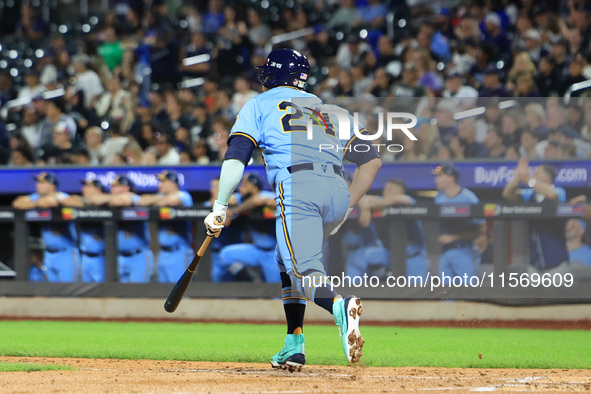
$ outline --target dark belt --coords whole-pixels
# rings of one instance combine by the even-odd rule
[[[86,256],[91,257],[96,257],[103,256],[104,254],[104,252],[94,253],[90,252],[80,251],[80,253]]]
[[[143,251],[140,248],[139,250],[127,252],[124,252],[120,251],[119,253],[121,256],[128,257],[135,255]]]
[[[294,173],[299,171],[308,170],[314,170],[314,166],[313,163],[305,163],[301,164],[297,164],[292,166],[287,167],[287,169],[290,173]],[[341,167],[337,165],[332,165],[335,174],[339,175],[339,176],[343,177],[343,173]]]
[[[47,252],[52,253],[57,253],[62,252],[66,250],[65,248],[63,249],[52,249],[48,248],[44,250]]]
[[[180,249],[180,246],[161,246],[161,248],[163,251],[170,252],[176,251]]]
[[[441,246],[442,251],[447,251],[453,249],[465,248],[469,248],[472,246],[472,242],[468,241],[455,241]]]

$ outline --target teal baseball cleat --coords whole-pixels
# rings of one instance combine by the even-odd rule
[[[349,363],[355,363],[359,362],[362,356],[362,350],[364,342],[359,330],[359,324],[360,316],[363,312],[362,304],[360,299],[354,296],[350,296],[346,298],[338,297],[333,304],[333,314],[335,318],[335,323],[339,328],[345,354]]]
[[[293,373],[295,371],[299,372],[305,363],[304,334],[287,334],[285,341],[285,344],[281,351],[272,357],[271,364],[273,368],[277,368],[286,369]]]

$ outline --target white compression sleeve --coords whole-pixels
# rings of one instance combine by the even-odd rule
[[[218,196],[216,202],[221,204],[227,206],[230,198],[235,189],[240,182],[244,173],[245,165],[243,162],[235,159],[228,159],[223,162],[221,169]]]

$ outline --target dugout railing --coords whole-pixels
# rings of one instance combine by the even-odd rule
[[[117,231],[119,222],[133,220],[148,221],[154,228],[160,221],[175,220],[189,220],[195,223],[195,244],[199,245],[205,236],[202,219],[209,213],[209,208],[196,206],[189,208],[148,208],[144,207],[110,208],[70,208],[38,209],[21,211],[10,208],[0,208],[0,221],[14,223],[14,263],[15,279],[0,279],[0,296],[133,297],[165,298],[173,287],[172,283],[119,283],[117,276]],[[472,286],[442,286],[434,289],[427,286],[381,287],[355,287],[355,292],[364,298],[385,299],[465,299],[495,302],[506,304],[534,304],[588,302],[591,279],[591,267],[579,267],[573,271],[573,286],[524,286],[510,287],[507,282],[502,286],[498,275],[527,272],[529,260],[528,221],[532,219],[560,220],[583,217],[586,206],[561,203],[526,204],[500,201],[477,204],[418,204],[410,206],[390,206],[373,217],[378,226],[385,227],[388,239],[384,240],[391,251],[391,276],[404,276],[406,259],[405,250],[406,229],[405,220],[421,220],[424,226],[431,262],[431,274],[435,274],[439,248],[436,242],[439,221],[472,218],[482,218],[492,221],[493,264],[482,268],[495,277],[482,277],[485,281],[476,288]],[[106,252],[106,281],[102,283],[58,283],[28,282],[30,226],[51,221],[102,222],[105,230]],[[279,290],[278,284],[237,282],[209,283],[210,263],[209,253],[205,254],[187,296],[197,298],[276,298]],[[328,275],[340,275],[345,268],[341,233],[329,239],[330,245]],[[489,280],[496,279],[496,285]],[[349,222],[357,220],[353,216]]]

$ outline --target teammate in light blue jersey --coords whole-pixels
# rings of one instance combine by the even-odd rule
[[[149,282],[152,274],[153,264],[153,256],[150,246],[151,239],[147,220],[130,220],[120,222],[117,234],[118,256],[118,269],[119,281],[123,283],[136,282]],[[128,207],[136,205],[141,197],[133,192],[134,184],[126,175],[118,175],[111,183],[111,189],[109,194],[105,193],[95,194],[87,198],[88,203],[94,205],[108,205],[114,207]]]
[[[429,270],[430,265],[422,223],[420,220],[405,220],[406,234],[406,275],[425,279]],[[359,222],[362,227],[366,227],[370,225],[372,214],[372,210],[382,209],[389,206],[396,205],[412,205],[416,204],[416,200],[407,194],[406,184],[401,179],[391,179],[386,183],[381,197],[375,196],[366,196],[359,202],[360,213]],[[364,266],[358,261],[353,261],[353,266],[358,270],[353,270],[352,275],[362,275],[365,271],[363,270]],[[369,251],[375,253],[379,256],[383,254],[383,250],[375,247]],[[388,270],[390,262],[388,250],[388,257],[385,261]]]
[[[158,258],[158,278],[159,282],[176,282],[181,276],[191,261],[193,257],[191,226],[191,222],[186,220],[164,220],[159,223],[158,237],[160,248]],[[179,176],[176,171],[166,170],[158,175],[159,183],[159,193],[153,194],[142,195],[137,204],[144,206],[153,205],[163,207],[189,207],[193,206],[193,200],[191,195],[187,191],[179,190]],[[161,220],[163,215],[166,211],[161,211]]]
[[[50,223],[41,225],[41,235],[45,245],[42,272],[42,276],[37,275],[32,271],[31,280],[37,278],[51,282],[73,282],[79,280],[79,268],[77,246],[77,233],[73,222],[65,222],[61,223]],[[35,177],[37,192],[26,196],[20,196],[13,202],[13,206],[18,209],[41,209],[57,207],[67,198],[68,194],[58,191],[59,182],[55,174],[51,172],[43,172]]]
[[[105,282],[105,252],[104,227],[102,222],[88,222],[80,221],[78,225],[80,242],[79,243],[81,273],[83,282]],[[103,193],[103,187],[100,181],[96,179],[92,180],[83,179],[81,182],[83,186],[81,196],[75,195],[70,196],[61,203],[65,206],[78,207],[87,206],[88,200],[92,195],[99,195]]]
[[[484,219],[451,218],[442,220],[440,224],[440,235],[438,239],[442,252],[439,263],[439,272],[448,276],[472,276],[480,274],[480,265],[481,257],[479,252],[473,243],[476,238],[485,233],[486,228]],[[459,171],[451,165],[436,166],[433,172],[436,176],[435,181],[438,193],[434,200],[435,204],[476,204],[480,201],[472,191],[459,185]]]
[[[243,203],[237,206],[230,208],[231,216],[236,216],[243,213],[248,213],[247,229],[246,233],[250,236],[252,243],[239,243],[226,246],[221,249],[219,263],[221,267],[215,270],[219,274],[229,273],[232,280],[249,281],[279,282],[280,278],[275,257],[276,243],[275,228],[269,219],[275,219],[275,193],[263,189],[263,179],[254,173],[250,173],[245,176],[239,188]],[[217,276],[213,281],[221,281],[224,276]]]
[[[583,237],[587,228],[587,224],[584,220],[572,218],[567,221],[565,230],[566,246],[569,252],[569,263],[573,266],[582,265],[591,267],[591,246],[583,242]]]
[[[361,302],[355,295],[343,299],[326,284],[326,273],[323,263],[322,244],[328,235],[337,231],[354,206],[370,187],[381,164],[378,153],[372,145],[367,145],[367,149],[357,149],[364,141],[350,133],[353,122],[347,127],[335,123],[340,114],[346,113],[336,107],[324,105],[319,98],[304,91],[310,69],[307,58],[293,49],[276,49],[270,53],[264,65],[260,67],[263,93],[249,100],[239,113],[228,141],[228,149],[222,166],[218,196],[211,213],[204,221],[209,233],[217,236],[223,227],[214,220],[219,217],[225,222],[228,200],[239,182],[255,148],[260,149],[265,162],[268,181],[275,191],[277,212],[276,216],[277,262],[281,274],[282,292],[288,332],[283,349],[272,358],[271,363],[273,367],[297,370],[305,363],[303,325],[306,300],[312,300],[333,315],[342,335],[343,348],[348,362],[358,362],[362,354],[363,340],[359,331],[359,316],[362,311]],[[344,181],[342,166],[343,156],[358,165],[350,188]],[[349,131],[347,138],[339,138]],[[337,126],[345,129],[343,134]]]

